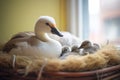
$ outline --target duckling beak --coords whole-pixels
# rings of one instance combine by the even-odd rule
[[[77,49],[80,49],[84,47],[81,46]]]
[[[84,48],[85,45],[81,45],[81,46],[77,48],[80,49]]]
[[[52,33],[57,35],[61,37],[63,37],[63,36],[60,32],[59,30],[54,27],[51,27],[51,31]]]

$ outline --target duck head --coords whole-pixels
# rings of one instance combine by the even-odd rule
[[[53,18],[49,16],[41,16],[37,21],[35,25],[35,34],[41,34],[48,33],[52,33],[57,35],[61,37],[63,36],[57,28],[56,26],[56,22],[55,22],[54,18]]]

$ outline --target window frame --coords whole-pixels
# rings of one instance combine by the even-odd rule
[[[67,0],[67,30],[71,33],[80,38],[80,40],[83,40],[88,39],[89,35],[89,19],[88,4],[88,0]]]

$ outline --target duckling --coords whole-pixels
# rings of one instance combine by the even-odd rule
[[[66,53],[67,53],[71,52],[71,48],[68,46],[63,46],[61,56],[65,54]]]
[[[83,49],[82,52],[83,56],[84,54],[93,53],[100,49],[100,46],[98,44],[94,43],[92,44],[90,41],[86,40],[84,41],[83,41],[80,47],[79,48],[79,49]]]
[[[60,54],[60,59],[65,59],[69,54],[70,56],[71,48],[69,46],[63,46],[61,56]]]
[[[64,37],[63,36],[59,30],[57,29],[55,20],[53,20],[55,19],[49,16],[41,16],[36,22],[34,32],[35,35],[32,35],[27,37],[23,36],[19,36],[11,38],[4,46],[2,50],[3,52],[13,55],[17,55],[28,56],[32,58],[38,58],[42,57],[49,58],[58,58],[60,56],[62,49],[62,45],[57,41],[49,37],[48,34],[49,33],[55,34],[60,37]]]
[[[74,55],[81,56],[80,51],[81,50],[77,48],[79,48],[78,45],[75,45],[71,47],[67,46],[64,46],[62,50],[62,55],[61,53],[60,59],[64,59],[68,56],[70,55]]]
[[[80,52],[79,45],[73,45],[71,49],[72,49],[71,52],[81,53]]]

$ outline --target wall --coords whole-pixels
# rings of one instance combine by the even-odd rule
[[[60,30],[65,31],[66,29],[66,9],[65,11],[66,7],[65,9],[66,4],[66,0],[0,0],[0,42],[4,42],[8,41],[11,36],[16,33],[23,31],[33,31],[34,29],[34,24],[37,18],[42,15],[48,15],[54,17],[56,21],[57,25]]]

